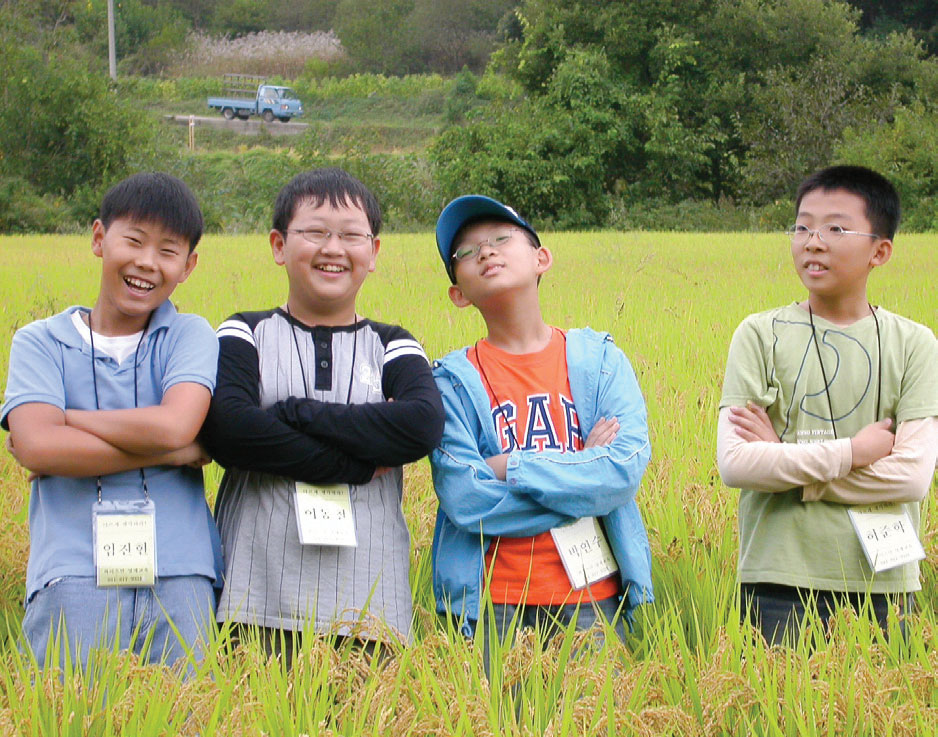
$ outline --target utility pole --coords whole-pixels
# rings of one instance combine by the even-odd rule
[[[110,76],[113,80],[117,79],[115,36],[114,0],[107,0],[108,45],[109,72]]]

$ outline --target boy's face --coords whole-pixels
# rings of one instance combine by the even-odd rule
[[[372,232],[365,212],[356,204],[347,202],[338,207],[332,206],[327,200],[318,206],[307,200],[298,204],[293,217],[284,233],[274,230],[270,232],[270,241],[275,262],[287,269],[291,297],[303,304],[309,312],[316,314],[335,314],[350,311],[353,319],[356,296],[367,274],[374,271],[381,240],[373,237],[360,238]],[[308,237],[323,241],[319,243],[311,242]],[[352,238],[338,238],[339,233]],[[307,231],[306,235],[296,231]]]
[[[511,223],[495,221],[484,221],[470,225],[458,234],[453,252],[457,253],[471,246],[480,246],[476,253],[465,258],[454,261],[454,273],[457,283],[449,288],[449,296],[456,306],[464,307],[470,304],[479,306],[488,300],[518,289],[536,288],[538,279],[552,265],[552,256],[546,247],[534,248],[523,229]],[[498,242],[507,236],[507,240]]]
[[[817,234],[812,234],[806,242],[800,244],[792,243],[792,254],[796,270],[801,280],[811,294],[827,298],[854,297],[865,296],[868,276],[873,267],[886,263],[891,255],[892,243],[889,239],[869,235],[845,234],[837,238],[825,234],[826,242]],[[869,234],[874,233],[866,212],[866,202],[862,197],[843,190],[818,190],[806,193],[800,203],[796,223],[815,231],[825,225],[838,225],[842,230]]]
[[[92,250],[102,261],[101,287],[98,302],[107,328],[115,334],[130,334],[141,329],[153,311],[168,299],[178,284],[186,280],[197,263],[197,253],[190,252],[188,240],[166,229],[159,223],[138,221],[128,218],[116,218],[106,229],[102,221],[96,219],[92,227]]]

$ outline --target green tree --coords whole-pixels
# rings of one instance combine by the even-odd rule
[[[614,83],[609,72],[609,62],[602,51],[586,50],[571,53],[554,72],[546,96],[491,108],[485,117],[445,131],[431,148],[430,155],[445,199],[469,191],[500,197],[531,217],[562,227],[588,227],[603,224],[610,205],[608,194],[618,173],[628,168],[639,146],[635,132],[642,122],[626,90]]]
[[[334,27],[344,46],[354,60],[365,70],[393,74],[401,74],[428,71],[454,72],[465,66],[481,70],[495,46],[499,24],[514,7],[516,0],[340,0],[335,12]]]
[[[846,130],[842,141],[835,146],[834,160],[844,163],[857,163],[872,167],[889,178],[899,191],[903,207],[903,229],[917,231],[938,229],[938,111],[928,109],[918,101],[909,107],[897,110],[894,119],[887,124],[851,127]]]
[[[216,31],[238,36],[267,29],[271,16],[271,3],[266,0],[229,0],[219,4],[213,17],[213,27]]]
[[[147,74],[159,73],[170,64],[174,56],[184,47],[186,35],[191,27],[190,23],[179,9],[166,1],[149,4],[141,0],[122,0],[115,3],[115,16],[116,46],[120,67],[125,72]],[[107,0],[72,0],[67,7],[80,41],[91,49],[100,59],[107,60]]]
[[[416,65],[413,43],[405,20],[414,8],[414,0],[340,0],[334,17],[335,30],[349,54],[366,70],[392,74],[403,74],[414,70]]]
[[[92,215],[100,190],[157,155],[154,149],[154,124],[128,102],[121,101],[109,87],[106,75],[90,72],[80,50],[36,31],[31,17],[25,17],[0,9],[0,40],[5,50],[0,62],[0,174],[24,180],[39,195],[52,195],[69,198],[81,216]],[[24,37],[33,40],[35,45],[22,44]]]

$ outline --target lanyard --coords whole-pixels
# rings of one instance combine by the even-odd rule
[[[513,449],[521,449],[511,423],[505,412],[504,408],[488,378],[483,366],[478,344],[482,341],[477,341],[474,347],[477,362],[479,367],[479,371],[491,395],[495,401],[497,410],[504,420],[513,444],[513,448],[509,448],[509,451]]]
[[[813,312],[809,303],[808,310],[813,340],[822,374],[829,411],[830,420],[835,439],[838,438],[827,377],[820,351],[813,316]],[[880,417],[882,378],[882,359],[880,326],[874,308],[868,303],[869,310],[875,322],[877,341],[877,357],[878,379],[876,408],[874,421],[878,421]]]
[[[96,411],[100,409],[96,372],[94,338],[94,332],[90,309],[88,315],[88,323],[91,351],[91,363]],[[148,318],[134,352],[134,408],[138,408],[138,374],[137,361],[139,350],[146,335],[152,316],[152,312]],[[148,487],[144,470],[141,466],[140,472],[145,501],[149,501]],[[98,502],[102,502],[102,480],[100,474],[96,478],[96,489]]]
[[[309,391],[304,367],[293,318],[288,305],[285,310],[289,319],[294,345],[296,350],[303,384],[305,398],[309,399]],[[350,404],[352,390],[354,379],[354,373],[357,350],[357,334],[359,323],[359,319],[356,312],[353,328],[353,347],[349,375],[349,381],[346,400],[345,404]]]

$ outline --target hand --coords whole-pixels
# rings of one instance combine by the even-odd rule
[[[498,479],[502,481],[506,480],[507,468],[507,463],[509,454],[501,454],[485,459],[485,461],[492,469]]]
[[[618,419],[614,417],[608,419],[601,417],[594,425],[584,443],[584,448],[607,446],[614,440],[620,427]]]
[[[378,466],[380,467],[376,467],[375,471],[372,477],[372,481],[386,474],[391,471],[391,467]]]
[[[746,407],[730,407],[729,421],[733,425],[737,435],[747,442],[753,442],[757,441],[778,443],[780,441],[768,416],[765,409],[749,401]]]
[[[895,442],[895,436],[890,430],[892,423],[891,419],[887,418],[866,426],[862,429],[851,439],[852,457],[852,468],[857,468],[869,465],[891,453]]]
[[[183,447],[167,454],[166,465],[187,466],[198,469],[211,462],[211,458],[206,449],[197,440]]]
[[[13,442],[12,438],[12,434],[8,434],[5,441],[5,445],[6,449],[20,465],[22,465],[16,453]]]
[[[15,450],[12,438],[12,434],[8,434],[5,441],[5,445],[7,450],[22,467],[22,463],[16,453]],[[41,477],[39,474],[29,471],[27,478],[27,482],[31,484],[35,480]]]

